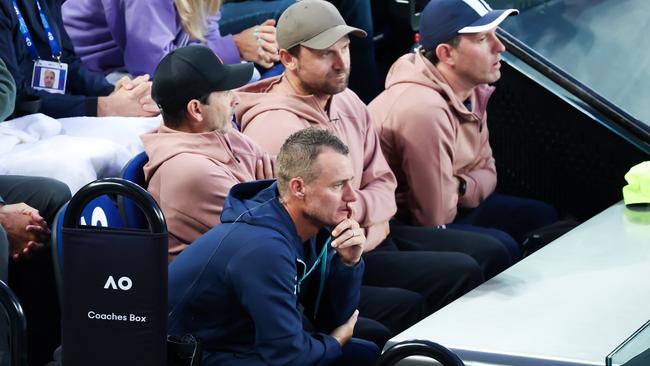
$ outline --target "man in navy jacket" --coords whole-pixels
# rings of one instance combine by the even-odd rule
[[[14,116],[39,112],[57,118],[79,116],[155,116],[159,112],[150,97],[150,84],[148,76],[137,78],[132,81],[125,79],[121,80],[114,86],[107,82],[103,74],[89,71],[75,54],[71,41],[63,26],[61,15],[62,0],[1,0],[0,5],[0,57],[4,60],[16,83],[18,98]],[[60,56],[60,62],[67,64],[67,80],[64,94],[57,94],[32,88],[32,82],[35,60],[58,62],[56,56]],[[31,54],[20,29],[20,22],[14,4],[16,5],[24,21],[37,56]],[[41,16],[41,11],[51,31],[53,40],[60,50],[60,55],[53,55],[54,51],[50,45],[44,23]],[[25,100],[40,99],[40,105],[26,106]]]
[[[282,148],[276,162],[278,181],[259,181],[235,185],[227,196],[220,224],[208,232],[182,252],[169,268],[169,333],[180,336],[190,333],[203,341],[205,365],[329,365],[341,357],[342,347],[350,338],[357,319],[359,295],[364,266],[361,256],[365,239],[364,232],[350,214],[350,204],[356,199],[351,184],[353,171],[346,146],[330,132],[316,129],[306,129],[291,135]],[[316,331],[306,332],[303,317]]]

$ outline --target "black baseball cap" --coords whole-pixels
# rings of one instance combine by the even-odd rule
[[[167,54],[155,69],[151,95],[154,100],[162,110],[168,112],[177,111],[184,108],[190,100],[199,98],[212,92],[230,90],[243,86],[251,79],[253,72],[253,63],[226,65],[208,48],[200,45],[193,45],[176,49]]]

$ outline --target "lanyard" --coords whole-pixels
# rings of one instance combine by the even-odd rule
[[[33,60],[41,59],[39,55],[25,21],[18,7],[16,0],[13,0],[14,9],[19,22],[19,28],[20,32],[31,55]],[[40,14],[41,22],[47,35],[48,42],[51,50],[53,58],[60,62],[61,55],[61,51],[43,11],[39,0],[35,0]]]
[[[331,235],[324,244],[321,252],[309,271],[304,270],[302,277],[298,281],[297,288],[298,294],[300,291],[300,287],[302,283],[320,263],[320,276],[319,287],[315,304],[314,317],[316,317],[318,313],[321,298],[325,283],[325,276],[327,272],[327,253],[332,237],[331,239]]]

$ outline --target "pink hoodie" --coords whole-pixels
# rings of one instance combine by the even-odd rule
[[[162,125],[158,130],[141,136],[150,161],[144,167],[145,178],[148,184],[148,190],[161,207],[164,213],[169,233],[169,261],[173,260],[184,248],[204,233],[219,223],[224,200],[232,186],[238,183],[255,180],[255,168],[257,161],[265,153],[251,140],[237,131],[231,131],[226,134],[217,131],[202,133],[189,133],[177,131]]]
[[[421,54],[406,54],[394,63],[386,79],[386,89],[369,104],[369,109],[379,131],[382,150],[396,176],[398,184],[396,198],[400,214],[410,211],[410,216],[414,223],[424,226],[436,226],[453,222],[457,212],[457,207],[475,207],[495,189],[497,178],[495,165],[488,137],[486,106],[494,88],[487,85],[476,86],[471,97],[472,111],[471,113],[456,96],[436,67]],[[460,198],[458,192],[459,182],[458,177],[462,177],[467,183],[466,193]]]
[[[355,173],[353,181],[357,195],[357,200],[354,206],[357,220],[366,230],[366,251],[372,250],[385,239],[389,232],[388,223],[396,211],[394,192],[396,185],[395,178],[387,164],[380,149],[378,137],[366,107],[360,99],[349,89],[333,96],[330,103],[329,114],[321,108],[316,97],[295,95],[292,89],[280,83],[282,76],[263,80],[240,88],[238,95],[241,101],[235,109],[235,114],[241,125],[242,132],[250,137],[272,154],[277,154],[281,146],[290,134],[308,127],[317,127],[331,130],[348,146]]]

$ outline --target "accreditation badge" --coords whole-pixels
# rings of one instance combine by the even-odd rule
[[[42,90],[52,93],[64,94],[65,92],[68,69],[68,65],[65,63],[40,60],[34,60],[34,66],[31,86],[35,89]]]

